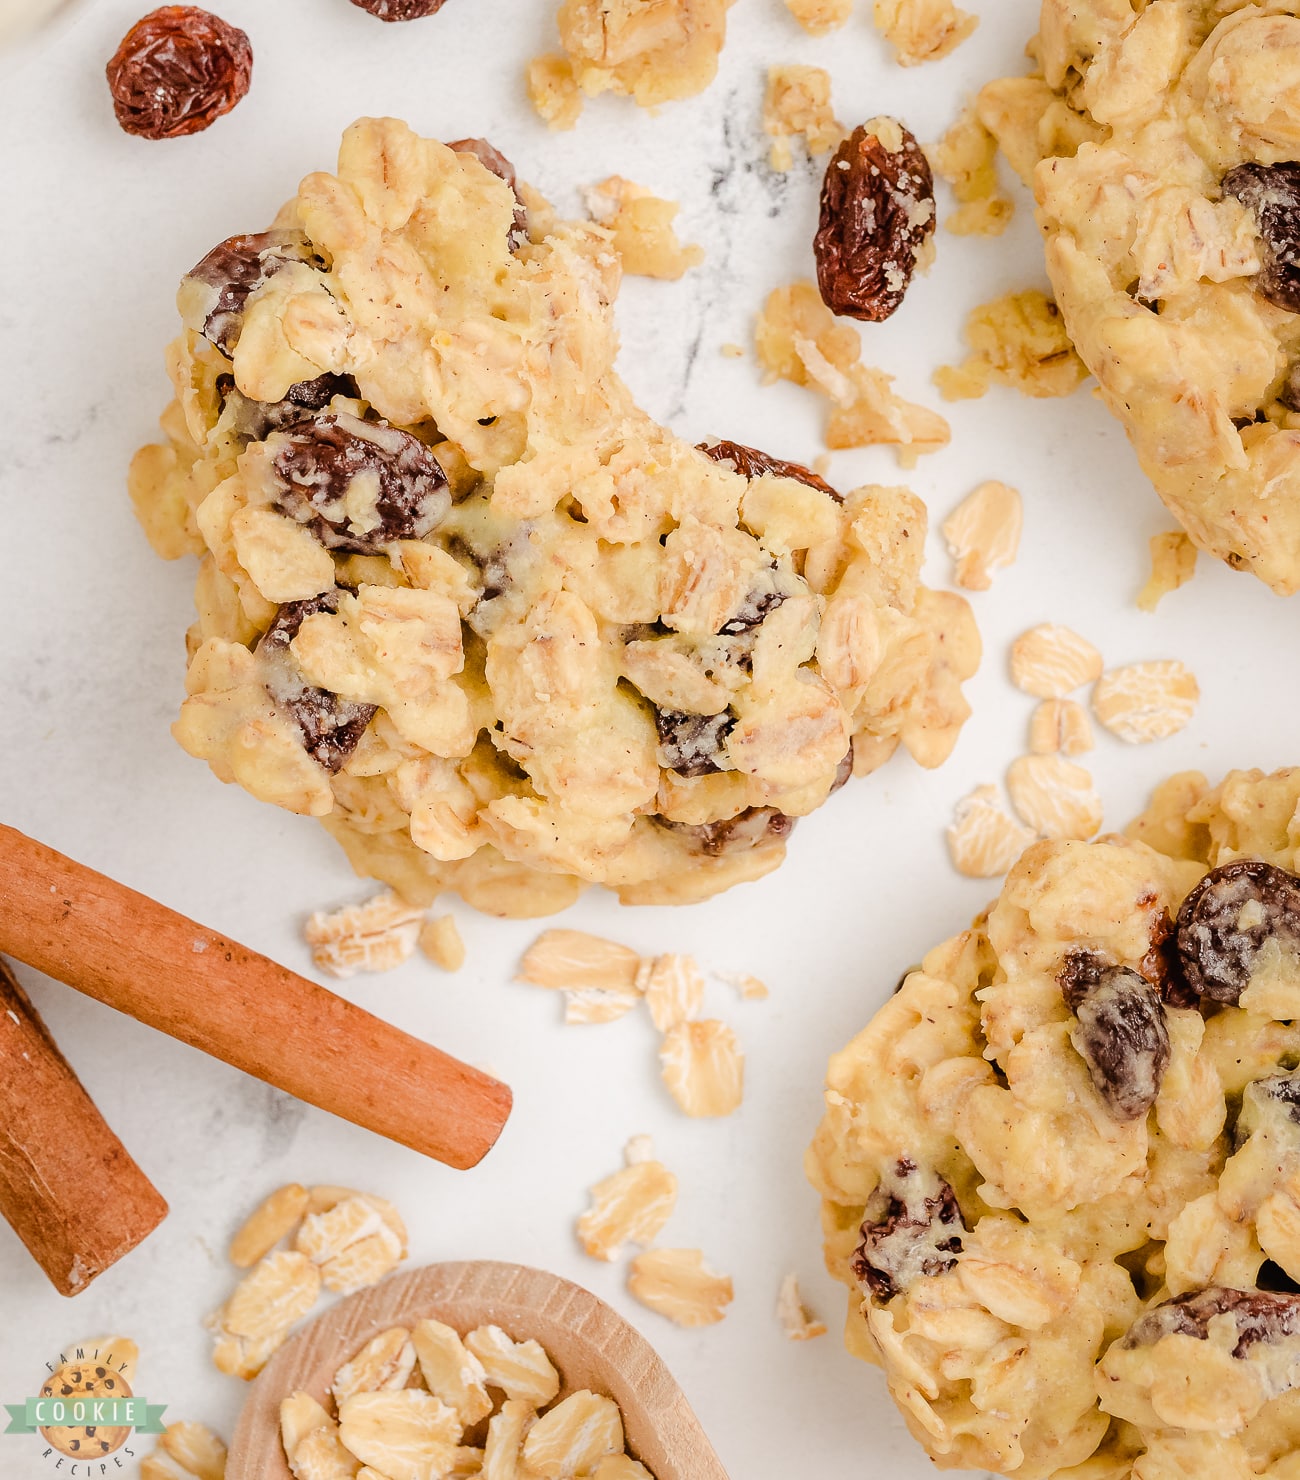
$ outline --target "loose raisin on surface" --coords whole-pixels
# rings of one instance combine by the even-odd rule
[[[704,824],[687,824],[661,820],[660,825],[687,840],[695,850],[711,857],[748,850],[770,840],[787,837],[792,831],[797,820],[773,808],[749,807],[732,818]]]
[[[661,753],[661,762],[666,768],[686,777],[696,777],[717,772],[723,768],[718,764],[727,737],[735,725],[735,717],[726,711],[710,716],[656,709],[655,718]]]
[[[340,594],[337,590],[310,599],[283,605],[256,649],[263,665],[265,689],[278,706],[290,716],[298,731],[304,748],[327,772],[336,773],[352,754],[375,713],[376,706],[354,702],[307,683],[289,647],[305,619],[312,614],[337,612]]]
[[[1300,878],[1260,859],[1238,859],[1211,870],[1184,899],[1176,921],[1176,946],[1188,984],[1194,991],[1214,1001],[1235,1005],[1250,982],[1257,955],[1270,938],[1293,949],[1300,949]]]
[[[353,3],[382,21],[391,22],[404,22],[433,15],[440,10],[446,0],[352,0]]]
[[[920,250],[935,229],[934,185],[930,166],[915,136],[898,124],[903,144],[897,151],[887,149],[875,132],[861,125],[842,143],[827,167],[821,197],[820,224],[813,242],[821,297],[834,313],[871,321],[885,320],[897,310],[915,271]]]
[[[276,434],[267,444],[274,448],[273,468],[279,480],[276,503],[284,513],[310,528],[326,548],[355,553],[379,553],[395,540],[424,538],[443,519],[451,503],[447,477],[427,446],[411,434],[387,425],[341,413],[322,415],[294,431]]]
[[[516,250],[527,241],[527,212],[517,190],[517,174],[511,162],[487,140],[482,138],[464,138],[451,143],[446,146],[456,152],[472,154],[486,168],[505,182],[514,193],[516,202],[513,224],[509,234],[509,246],[512,251]]]
[[[878,1301],[886,1302],[909,1289],[919,1278],[939,1275],[952,1267],[963,1247],[961,1234],[967,1231],[952,1185],[935,1173],[921,1173],[909,1157],[898,1160],[891,1175],[876,1188],[866,1206],[859,1247],[852,1262],[853,1273],[863,1287]]]
[[[1170,1058],[1170,1045],[1164,1007],[1155,988],[1138,973],[1117,965],[1108,965],[1093,953],[1075,952],[1069,955],[1058,977],[1065,1000],[1077,1019],[1070,1039],[1088,1067],[1093,1085],[1115,1118],[1128,1121],[1143,1117],[1155,1102]]]
[[[126,132],[150,139],[175,138],[202,131],[242,100],[250,85],[253,55],[247,34],[205,10],[189,5],[169,5],[158,8],[138,21],[123,39],[106,70],[118,122]]]
[[[843,496],[825,480],[804,465],[772,457],[757,449],[727,440],[696,443],[697,449],[714,461],[731,464],[736,472],[751,480],[765,474],[796,480],[824,492],[838,502],[843,502]]]
[[[199,328],[205,338],[228,357],[232,357],[241,330],[244,310],[249,296],[289,263],[321,264],[304,234],[291,231],[272,231],[231,237],[210,251],[186,276],[206,285],[216,293]]]
[[[1230,1313],[1235,1319],[1238,1340],[1231,1354],[1240,1359],[1256,1344],[1270,1344],[1300,1332],[1300,1297],[1291,1294],[1254,1289],[1245,1291],[1226,1287],[1212,1286],[1200,1291],[1184,1294],[1163,1303],[1141,1316],[1121,1340],[1121,1346],[1129,1349],[1152,1344],[1168,1335],[1180,1334],[1206,1341],[1210,1319]]]
[[[1257,289],[1270,303],[1292,312],[1300,312],[1300,162],[1271,165],[1248,163],[1237,166],[1224,177],[1222,184],[1225,193],[1238,199],[1255,217],[1263,243],[1263,266],[1254,281]]]
[[[262,441],[272,432],[298,426],[313,419],[337,394],[354,399],[360,397],[358,388],[352,376],[327,373],[317,378],[290,386],[283,400],[275,403],[258,402],[245,397],[238,390],[231,375],[218,376],[217,387],[224,404],[234,407],[234,429],[239,436],[251,441]]]

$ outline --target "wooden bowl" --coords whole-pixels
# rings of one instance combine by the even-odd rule
[[[536,1338],[550,1355],[562,1378],[561,1396],[584,1387],[613,1397],[622,1411],[628,1452],[645,1464],[658,1480],[727,1480],[726,1473],[676,1382],[647,1341],[612,1309],[583,1288],[548,1273],[509,1263],[475,1261],[437,1264],[397,1276],[339,1302],[286,1343],[252,1385],[230,1451],[225,1480],[292,1480],[279,1435],[280,1400],[301,1389],[324,1404],[335,1371],[380,1331],[433,1317],[463,1333],[484,1323],[496,1324],[517,1340]]]

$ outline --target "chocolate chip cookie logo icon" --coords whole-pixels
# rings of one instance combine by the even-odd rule
[[[79,1344],[46,1365],[48,1374],[36,1395],[18,1404],[4,1404],[10,1419],[4,1435],[38,1435],[43,1444],[41,1457],[70,1480],[89,1480],[123,1471],[136,1452],[128,1442],[133,1434],[161,1434],[164,1405],[152,1405],[134,1394],[131,1383],[136,1353],[135,1344],[122,1337]]]

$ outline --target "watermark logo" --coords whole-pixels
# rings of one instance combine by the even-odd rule
[[[132,1435],[162,1433],[164,1405],[153,1405],[133,1393],[132,1380],[133,1343],[108,1341],[83,1344],[45,1364],[48,1374],[37,1395],[16,1404],[3,1404],[9,1419],[4,1435],[38,1435],[45,1445],[41,1457],[69,1480],[88,1480],[122,1471],[136,1452],[128,1443]]]

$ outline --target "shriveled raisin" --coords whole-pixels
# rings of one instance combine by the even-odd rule
[[[795,480],[817,489],[842,503],[844,498],[825,480],[804,465],[773,457],[757,449],[727,440],[697,443],[697,449],[715,461],[732,465],[735,471],[750,480],[766,474]]]
[[[510,187],[515,196],[516,204],[513,224],[509,234],[509,246],[512,251],[516,250],[527,241],[527,212],[517,190],[517,174],[511,162],[487,140],[482,138],[465,138],[454,141],[447,146],[455,152],[472,154],[492,173],[496,175]]]
[[[307,683],[289,647],[308,615],[337,612],[340,593],[335,590],[310,599],[283,605],[257,648],[263,665],[263,684],[271,698],[289,716],[298,730],[304,749],[331,774],[337,772],[352,754],[376,711],[376,706],[351,701]]]
[[[1198,1004],[1198,996],[1186,982],[1176,948],[1174,922],[1166,909],[1154,919],[1149,934],[1149,948],[1139,964],[1138,971],[1157,991],[1167,1006],[1183,1009],[1195,1008]]]
[[[797,820],[773,808],[749,807],[732,818],[704,824],[686,824],[661,820],[659,825],[688,841],[695,850],[711,858],[744,851],[772,840],[787,837],[792,831]]]
[[[440,10],[446,0],[352,0],[353,3],[382,21],[391,22],[404,22],[433,15]]]
[[[821,298],[834,313],[869,321],[885,320],[898,309],[916,268],[919,252],[936,227],[932,170],[915,136],[895,120],[882,118],[856,128],[838,149],[827,167],[821,197],[820,223],[813,242]]]
[[[1069,954],[1057,978],[1066,1002],[1078,1021],[1069,1036],[1087,1065],[1093,1085],[1114,1117],[1128,1122],[1143,1117],[1155,1102],[1170,1058],[1170,1044],[1164,1006],[1155,988],[1137,973],[1125,967],[1109,964],[1093,953],[1075,952]]]
[[[1257,289],[1270,303],[1292,312],[1300,312],[1300,162],[1271,165],[1245,163],[1229,171],[1222,183],[1224,192],[1238,199],[1255,217],[1263,245],[1263,265],[1254,282]]]
[[[201,132],[236,105],[249,90],[253,60],[252,49],[246,33],[201,8],[185,5],[164,5],[138,21],[125,36],[106,69],[117,121],[127,133],[150,139],[174,138]]]
[[[655,718],[660,746],[661,762],[666,768],[686,777],[695,777],[718,772],[721,768],[719,762],[726,739],[735,724],[735,717],[726,711],[710,716],[656,709]]]
[[[312,422],[290,432],[273,434],[267,445],[274,448],[273,467],[279,481],[275,502],[283,512],[309,528],[327,548],[356,553],[379,553],[395,540],[424,538],[442,520],[451,504],[446,475],[428,447],[412,434],[384,424],[341,413],[317,416]]]
[[[1300,1333],[1300,1297],[1278,1292],[1212,1286],[1202,1290],[1181,1295],[1150,1310],[1137,1320],[1121,1340],[1122,1347],[1129,1349],[1153,1344],[1168,1335],[1181,1334],[1200,1340],[1208,1340],[1210,1320],[1217,1316],[1230,1315],[1235,1319],[1237,1340],[1231,1354],[1238,1359],[1247,1356],[1252,1345],[1273,1344]]]
[[[1250,982],[1256,959],[1267,942],[1275,939],[1284,949],[1300,950],[1300,878],[1262,859],[1238,859],[1211,870],[1184,899],[1176,921],[1176,945],[1189,986],[1214,1001],[1235,1005]]]
[[[963,1247],[961,1236],[967,1230],[952,1186],[935,1172],[922,1172],[910,1158],[902,1158],[872,1194],[866,1205],[860,1243],[851,1266],[860,1284],[878,1301],[885,1302],[906,1291],[921,1277],[932,1277],[952,1268]]]
[[[735,612],[719,629],[719,635],[734,636],[743,634],[760,625],[766,617],[786,600],[786,593],[773,582],[754,587],[748,592]]]
[[[274,403],[259,402],[243,396],[235,386],[233,375],[218,377],[217,388],[225,405],[233,408],[233,428],[237,435],[251,441],[262,441],[270,432],[294,427],[311,420],[337,395],[355,399],[359,397],[358,387],[351,376],[327,373],[312,380],[291,385],[281,401]]]
[[[196,329],[227,357],[232,356],[240,334],[245,306],[250,295],[289,263],[321,264],[304,234],[290,230],[234,236],[216,246],[187,275],[181,289],[190,326]],[[208,293],[187,288],[191,283],[204,285]]]

